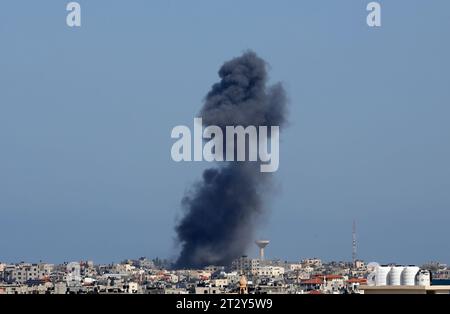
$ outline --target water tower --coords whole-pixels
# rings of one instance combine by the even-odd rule
[[[256,243],[256,244],[259,248],[260,256],[260,260],[264,260],[264,251],[265,247],[271,242],[268,240],[258,240],[254,242]]]

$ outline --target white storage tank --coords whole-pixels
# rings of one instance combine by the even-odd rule
[[[431,275],[429,271],[427,270],[420,270],[417,276],[417,285],[422,286],[430,286],[431,284]]]
[[[375,281],[376,275],[376,271],[374,271],[368,275],[367,278],[367,284],[370,286],[375,286],[376,282]]]
[[[416,276],[420,269],[419,267],[415,266],[407,266],[403,271],[401,277],[401,285],[408,286],[415,286],[416,284]]]
[[[378,286],[386,286],[388,283],[388,275],[392,267],[383,265],[384,266],[381,266],[377,267],[376,271],[375,280],[375,285]]]
[[[389,285],[396,286],[400,286],[401,284],[401,277],[403,270],[404,272],[405,267],[401,266],[395,266],[393,267],[392,267],[390,272],[389,275],[389,282],[388,280]]]

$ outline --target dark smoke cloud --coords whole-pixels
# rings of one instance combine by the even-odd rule
[[[207,265],[229,265],[232,260],[242,255],[252,242],[254,229],[261,215],[264,211],[263,202],[266,189],[270,187],[270,173],[260,173],[259,162],[221,162],[217,167],[204,171],[202,181],[196,184],[188,195],[183,198],[182,205],[186,213],[176,227],[178,240],[181,245],[181,252],[175,266],[177,268],[195,268]],[[232,125],[253,126],[283,126],[286,118],[286,98],[284,90],[280,83],[267,88],[267,79],[266,62],[250,51],[225,63],[219,71],[220,81],[212,86],[211,90],[207,95],[201,113],[204,125],[216,125],[222,128],[225,136],[225,126]]]

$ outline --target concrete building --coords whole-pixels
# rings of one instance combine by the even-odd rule
[[[238,283],[240,278],[240,274],[236,271],[228,273],[227,273],[224,275],[228,282],[228,285],[233,285]]]
[[[56,282],[54,286],[54,294],[66,294],[67,290],[67,286],[66,282]]]
[[[204,268],[204,270],[208,272],[213,273],[221,271],[224,271],[225,269],[225,267],[223,266],[219,266],[211,265]]]
[[[302,264],[289,264],[288,266],[288,270],[291,271],[297,271],[302,269]]]
[[[232,269],[237,272],[241,274],[243,274],[250,275],[250,274],[254,275],[258,273],[258,270],[260,266],[260,260],[258,259],[253,259],[249,258],[246,256],[242,256],[232,262]]]
[[[228,286],[228,279],[224,278],[219,278],[221,279],[213,279],[210,281],[212,286],[214,287],[218,287],[223,288],[227,286]]]
[[[283,267],[271,266],[260,266],[257,271],[257,275],[263,277],[271,277],[271,278],[275,277],[279,277],[283,275],[284,275],[285,271]]]
[[[195,287],[195,294],[219,294],[221,293],[221,289],[218,287],[207,286],[205,287]]]
[[[314,268],[323,266],[322,265],[322,263],[321,259],[315,258],[308,258],[310,259],[303,259],[301,263],[304,267],[309,266]]]
[[[41,272],[38,264],[34,264],[22,263],[12,267],[9,276],[8,281],[19,283],[25,283],[32,280],[37,280],[43,277],[43,272]]]
[[[364,261],[360,260],[356,260],[354,264],[354,267],[357,269],[364,269],[366,265],[365,265]]]

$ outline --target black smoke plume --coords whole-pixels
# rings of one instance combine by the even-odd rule
[[[271,173],[260,173],[260,162],[219,162],[217,167],[204,171],[202,181],[197,183],[183,200],[182,205],[185,211],[185,215],[176,227],[177,237],[182,250],[175,265],[176,268],[198,268],[207,265],[230,265],[232,260],[244,254],[253,239],[253,232],[264,209],[264,198],[269,187]],[[286,109],[286,95],[280,83],[267,88],[267,63],[253,52],[250,51],[225,63],[219,70],[220,82],[213,85],[211,90],[207,95],[200,115],[204,125],[216,125],[221,127],[225,137],[225,127],[241,125],[245,127],[251,125],[256,126],[281,126],[285,123]]]

